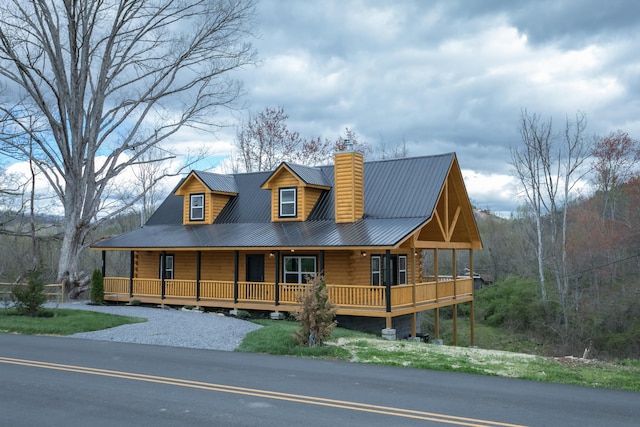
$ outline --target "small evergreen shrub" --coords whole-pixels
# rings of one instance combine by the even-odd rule
[[[299,345],[312,347],[315,346],[321,346],[330,336],[332,331],[338,323],[335,320],[336,311],[335,307],[329,299],[325,281],[323,277],[316,277],[298,296],[299,308],[294,314],[295,319],[300,322],[300,328],[293,335],[293,337]]]
[[[92,274],[91,283],[90,299],[92,304],[103,305],[104,301],[104,281],[103,276],[100,270],[96,269]]]
[[[25,315],[33,317],[37,317],[48,297],[44,294],[45,284],[40,274],[36,271],[28,276],[28,284],[25,286],[15,286],[11,293],[12,299],[14,302],[14,306],[18,314]]]
[[[250,312],[245,310],[238,310],[236,316],[236,318],[243,320],[248,320],[252,318],[252,316]]]

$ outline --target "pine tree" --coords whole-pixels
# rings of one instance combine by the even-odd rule
[[[321,346],[330,336],[333,329],[337,324],[335,317],[336,311],[335,307],[329,299],[325,281],[323,277],[318,277],[310,281],[310,282],[298,296],[298,300],[300,307],[294,314],[295,318],[300,322],[300,329],[293,334],[294,338],[299,345],[312,347],[313,346]]]

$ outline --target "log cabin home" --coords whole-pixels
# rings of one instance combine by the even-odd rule
[[[346,149],[335,154],[333,166],[308,167],[284,162],[274,171],[225,175],[198,171],[191,171],[164,201],[143,227],[93,244],[92,249],[102,251],[105,297],[107,301],[128,302],[135,299],[143,303],[183,306],[188,305],[219,309],[271,311],[272,317],[296,310],[298,292],[307,285],[309,278],[321,274],[326,283],[330,299],[336,306],[339,323],[343,326],[401,337],[420,336],[420,317],[425,311],[436,310],[435,338],[439,337],[439,308],[468,303],[473,314],[473,251],[481,249],[481,240],[456,155],[452,153],[432,156],[365,162],[362,154],[346,144]],[[449,272],[446,277],[439,276],[438,253],[451,250],[454,266],[457,251],[468,251],[468,275],[462,276]],[[109,277],[106,273],[109,251],[128,251],[130,277]],[[428,254],[431,264],[423,268],[423,256]],[[454,346],[457,341],[454,309]],[[473,320],[470,339],[473,345]]]

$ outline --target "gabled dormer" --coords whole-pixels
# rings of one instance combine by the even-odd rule
[[[183,224],[187,225],[204,224],[212,224],[230,199],[237,195],[237,190],[235,180],[233,176],[196,171],[192,171],[184,180],[175,192],[176,195],[183,196]]]
[[[319,168],[302,166],[283,162],[269,177],[262,185],[262,189],[271,191],[271,216],[272,222],[287,221],[305,221],[322,193],[331,189],[327,179]]]

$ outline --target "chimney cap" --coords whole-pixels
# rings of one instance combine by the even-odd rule
[[[353,141],[352,140],[347,138],[348,139],[344,139],[343,142],[344,146],[343,151],[349,152],[354,151]]]

